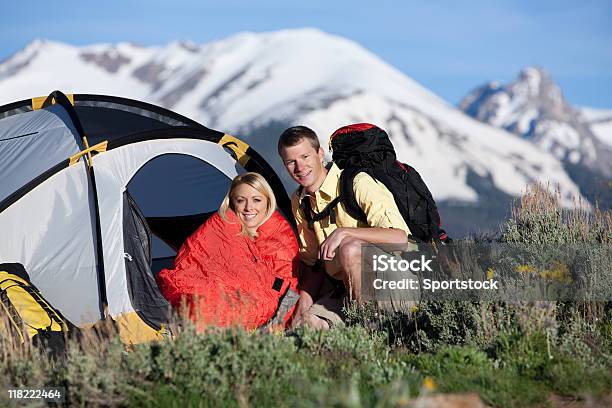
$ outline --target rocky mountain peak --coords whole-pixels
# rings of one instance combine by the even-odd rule
[[[523,137],[530,138],[536,137],[533,126],[535,120],[541,119],[563,121],[571,121],[577,115],[563,97],[561,89],[543,69],[535,67],[527,67],[521,71],[517,79],[509,84],[503,85],[498,82],[490,82],[475,89],[460,102],[459,108],[472,117],[495,126],[503,128]]]
[[[567,120],[574,115],[574,111],[563,97],[561,89],[543,69],[535,67],[527,67],[521,71],[517,80],[509,85],[508,89],[511,95],[515,98],[524,99],[524,104],[536,109],[544,115],[551,118]]]
[[[475,89],[460,102],[459,108],[472,117],[481,121],[506,130],[533,142],[541,148],[550,152],[565,163],[576,174],[584,171],[591,175],[585,178],[599,177],[612,178],[612,147],[596,137],[582,115],[566,101],[559,86],[544,69],[536,67],[527,67],[522,70],[515,81],[505,85],[491,82]]]
[[[524,88],[527,92],[529,97],[535,97],[539,95],[542,84],[546,82],[551,82],[549,76],[543,69],[535,67],[528,67],[523,69],[520,73],[517,81],[513,83],[513,88]]]

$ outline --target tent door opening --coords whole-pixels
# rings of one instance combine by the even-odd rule
[[[167,153],[155,157],[144,165],[129,182],[127,187],[131,196],[141,211],[151,234],[151,268],[154,275],[164,268],[172,268],[177,253],[184,241],[212,215],[217,211],[231,182],[230,178],[208,162],[190,155],[175,153]]]

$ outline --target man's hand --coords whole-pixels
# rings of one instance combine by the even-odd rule
[[[298,327],[304,324],[304,318],[306,314],[310,308],[313,304],[313,300],[311,296],[306,291],[302,290],[300,293],[300,298],[297,303],[290,325],[291,329]]]
[[[406,234],[403,230],[392,228],[368,227],[339,227],[332,232],[319,247],[319,259],[326,261],[333,260],[339,247],[345,238],[351,238],[358,239],[367,243],[408,243]]]
[[[302,291],[294,314],[290,323],[290,329],[294,329],[302,326],[306,326],[318,330],[325,330],[329,329],[329,324],[324,320],[310,312],[310,309],[314,303],[308,292]]]
[[[328,261],[333,259],[336,254],[337,248],[341,245],[342,241],[350,235],[351,228],[347,228],[339,227],[332,232],[325,240],[321,245],[319,249],[319,257],[321,260]]]

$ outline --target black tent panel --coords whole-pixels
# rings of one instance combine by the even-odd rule
[[[74,94],[75,107],[84,106],[93,106],[104,107],[112,109],[127,111],[141,116],[153,118],[170,126],[180,126],[205,127],[197,122],[182,115],[158,106],[144,102],[126,98],[104,95],[82,94]]]
[[[170,307],[167,301],[160,292],[151,269],[152,262],[151,255],[151,235],[144,217],[127,191],[123,198],[123,229],[128,291],[132,305],[137,314],[148,324],[156,330],[160,330],[163,324],[167,324],[168,320]]]
[[[31,104],[31,99],[27,99],[25,100],[17,101],[6,105],[0,106],[0,119],[14,115],[31,111],[33,110]]]
[[[102,95],[76,94],[74,98],[75,108],[82,123],[91,145],[104,140],[114,140],[130,134],[159,129],[184,126],[196,127],[206,129],[205,127],[190,119],[160,107],[142,102],[129,99]]]
[[[95,106],[76,106],[76,110],[84,126],[84,131],[91,146],[106,140],[113,140],[133,133],[140,132],[144,129],[149,130],[161,129],[171,127],[164,123],[153,118],[137,115],[126,111]]]
[[[73,94],[74,107],[83,126],[86,135],[91,138],[90,145],[97,143],[97,141],[110,140],[132,133],[155,129],[179,126],[206,128],[193,120],[161,107],[143,102],[126,98],[104,95],[82,94]],[[27,99],[0,106],[0,119],[17,114],[33,110],[32,99]],[[47,103],[61,103],[63,106],[68,99],[61,91],[53,91],[47,98]]]

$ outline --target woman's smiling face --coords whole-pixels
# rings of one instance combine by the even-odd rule
[[[247,184],[243,183],[236,187],[232,193],[231,198],[232,205],[236,214],[241,222],[245,225],[250,232],[255,232],[257,228],[262,223],[266,216],[268,205],[268,199],[264,194]]]

